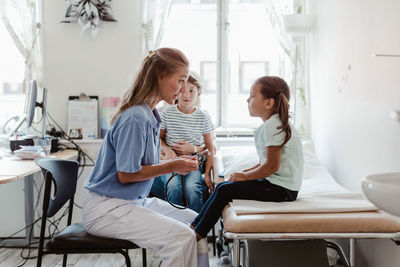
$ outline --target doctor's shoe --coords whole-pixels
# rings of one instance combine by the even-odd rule
[[[207,243],[205,238],[200,239],[197,243],[197,250],[198,254],[205,254],[209,252],[210,250]]]

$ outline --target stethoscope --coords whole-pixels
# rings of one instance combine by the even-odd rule
[[[168,198],[167,192],[167,188],[169,183],[172,179],[173,178],[179,174],[176,173],[172,173],[171,177],[168,179],[165,185],[164,190],[164,197],[169,204],[178,209],[185,209],[189,207],[189,203],[186,192],[184,188],[184,177],[182,174],[181,179],[181,188],[184,204],[184,206],[179,206],[172,203]],[[197,154],[196,154],[199,166],[203,165],[207,161],[207,157],[208,151],[207,149],[203,151]]]

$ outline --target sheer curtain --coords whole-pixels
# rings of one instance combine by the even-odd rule
[[[308,82],[306,60],[306,55],[307,51],[306,47],[305,38],[294,38],[285,32],[283,21],[283,15],[298,13],[304,12],[301,1],[288,1],[266,0],[265,3],[267,14],[273,28],[276,36],[284,52],[289,59],[292,66],[292,74],[285,77],[291,89],[292,120],[293,123],[300,133],[303,138],[309,138],[309,111],[307,103],[308,101]]]
[[[142,0],[142,28],[144,36],[146,52],[159,48],[163,35],[166,21],[169,15],[171,6],[172,0]]]
[[[23,56],[25,60],[25,76],[23,79],[23,91],[26,92],[27,87],[29,80],[36,79],[39,86],[42,86],[43,79],[42,64],[42,59],[39,47],[39,37],[41,24],[39,23],[38,16],[38,1],[32,0],[0,0],[0,13],[1,19],[10,35],[16,46]]]

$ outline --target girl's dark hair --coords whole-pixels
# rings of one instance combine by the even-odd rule
[[[147,57],[143,61],[142,66],[133,84],[121,99],[121,103],[112,119],[111,124],[115,122],[119,115],[132,106],[144,104],[144,103],[151,104],[159,93],[159,86],[158,82],[160,77],[164,75],[169,76],[177,72],[182,68],[189,68],[189,62],[185,55],[180,50],[173,48],[160,48],[154,51],[150,51]]]
[[[255,84],[259,84],[261,87],[261,93],[265,99],[274,98],[274,108],[273,113],[278,113],[282,124],[278,129],[283,129],[279,133],[283,132],[287,133],[281,146],[283,146],[290,140],[292,132],[289,123],[289,107],[290,91],[288,86],[286,82],[282,78],[274,76],[265,76],[258,78],[255,82]]]

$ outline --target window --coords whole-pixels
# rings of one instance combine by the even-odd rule
[[[0,22],[0,64],[0,128],[10,118],[16,115],[21,115],[24,111],[24,101],[25,97],[22,91],[22,81],[24,77],[24,60],[4,26],[2,22]]]
[[[203,80],[203,89],[201,97],[201,107],[209,112],[216,126],[224,128],[237,128],[243,130],[253,128],[260,124],[260,119],[250,117],[248,113],[247,100],[251,86],[256,78],[266,75],[275,75],[283,77],[289,77],[292,71],[289,59],[279,44],[269,20],[264,1],[258,0],[233,0],[229,1],[219,0],[193,0],[181,1],[173,1],[168,19],[165,26],[165,30],[161,46],[177,47],[185,53],[191,62],[191,69],[199,73]]]
[[[205,94],[215,94],[217,90],[216,77],[216,68],[217,66],[215,61],[204,61],[200,62],[200,75],[202,78],[203,87],[204,87],[202,92]]]
[[[263,61],[242,61],[241,63],[240,61],[239,72],[240,84],[239,91],[241,94],[245,94],[248,95],[250,91],[250,89],[253,83],[257,78],[262,76],[269,75],[269,62]]]

